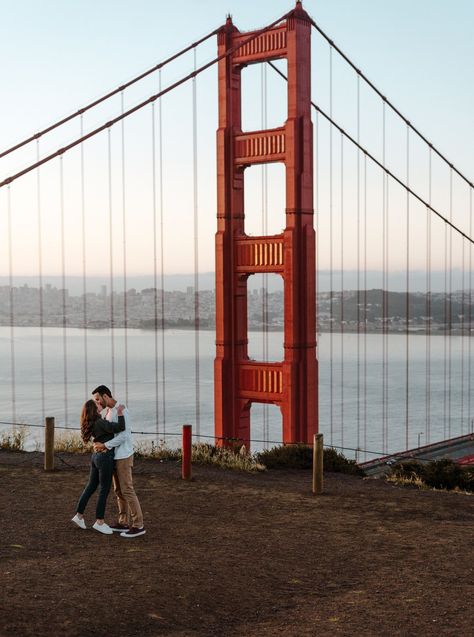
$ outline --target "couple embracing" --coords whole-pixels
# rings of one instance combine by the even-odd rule
[[[84,510],[92,494],[99,488],[99,494],[96,509],[96,521],[92,528],[101,533],[110,535],[115,531],[120,533],[121,537],[134,538],[145,534],[142,511],[133,486],[132,470],[133,464],[133,446],[128,409],[114,399],[109,388],[101,385],[92,391],[93,398],[84,404],[81,415],[81,436],[84,443],[93,442],[93,454],[92,454],[89,480],[78,502],[76,515],[72,518],[72,522],[82,529],[86,529]],[[113,481],[118,507],[118,521],[109,526],[104,519],[106,502]]]

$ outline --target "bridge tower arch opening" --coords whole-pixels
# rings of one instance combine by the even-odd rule
[[[240,33],[229,18],[218,34],[219,70],[219,127],[217,133],[217,183],[218,193],[216,247],[216,356],[214,365],[215,381],[215,435],[224,445],[228,439],[237,439],[250,448],[250,404],[254,402],[279,405],[282,413],[282,438],[284,443],[309,442],[318,430],[318,371],[316,354],[315,261],[315,240],[313,204],[313,134],[311,116],[311,20],[298,1],[295,8],[281,24],[260,31]],[[280,274],[284,282],[284,359],[278,362],[261,362],[248,357],[248,320],[247,281],[249,276],[257,273]],[[241,114],[241,73],[243,66],[286,58],[288,67],[288,118],[281,127],[242,133]],[[244,171],[250,165],[281,162],[285,165],[286,198],[284,231],[280,234],[269,236],[249,236],[245,230]]]

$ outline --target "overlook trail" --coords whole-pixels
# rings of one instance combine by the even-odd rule
[[[136,464],[136,483],[147,521],[147,535],[132,543],[69,527],[69,518],[86,477],[88,457],[74,457],[75,471],[61,464],[61,470],[47,474],[33,464],[35,456],[1,451],[0,460],[2,524],[0,528],[0,547],[2,586],[0,635],[102,637],[113,634],[119,637],[223,637],[345,635],[422,635],[455,636],[472,634],[469,605],[473,592],[473,544],[474,498],[453,493],[402,489],[377,480],[366,480],[338,474],[325,474],[325,494],[317,499],[310,495],[310,477],[307,472],[277,471],[254,475],[195,466],[193,483],[181,483],[179,465],[139,459]],[[108,508],[111,517],[114,505],[111,498]]]

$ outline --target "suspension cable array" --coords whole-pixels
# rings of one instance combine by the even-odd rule
[[[340,448],[368,454],[367,447],[380,445],[383,456],[390,452],[396,442],[392,427],[398,426],[406,449],[414,445],[414,437],[424,435],[426,444],[435,436],[435,424],[442,413],[442,436],[451,438],[452,434],[471,430],[472,243],[472,181],[456,168],[383,94],[313,20],[314,28],[328,44],[328,112],[312,101],[316,119],[315,132],[317,239],[327,223],[329,276],[328,307],[329,356],[328,367],[329,400],[327,422],[331,447],[339,434]],[[214,30],[133,79],[46,128],[1,152],[0,160],[35,141],[36,161],[0,181],[0,189],[6,189],[7,210],[12,422],[18,421],[15,316],[12,201],[12,183],[36,170],[36,200],[40,337],[41,414],[46,413],[46,392],[44,279],[45,257],[43,230],[44,166],[58,158],[60,237],[62,360],[64,392],[64,424],[69,427],[69,361],[66,239],[69,207],[65,200],[65,155],[79,145],[79,201],[82,267],[82,319],[85,329],[89,319],[87,273],[86,173],[84,143],[105,132],[107,166],[109,313],[112,391],[117,392],[118,337],[114,329],[120,325],[120,310],[116,288],[116,236],[121,233],[121,261],[123,292],[124,391],[126,403],[129,397],[129,267],[127,242],[131,176],[127,171],[126,153],[133,144],[133,135],[125,127],[125,119],[149,106],[151,110],[151,172],[153,244],[154,378],[155,435],[167,436],[165,336],[165,259],[162,98],[187,82],[191,82],[193,249],[194,275],[194,375],[196,438],[207,438],[201,431],[201,340],[199,261],[199,165],[197,76],[286,19],[287,13],[261,30],[241,39],[235,47],[201,65],[197,66],[197,48],[220,31]],[[413,334],[416,316],[415,281],[420,205],[427,217],[422,219],[426,244],[423,256],[425,266],[424,379],[424,432],[416,431],[416,367],[412,359],[416,346]],[[335,52],[356,73],[355,132],[335,121],[336,99]],[[361,80],[382,102],[382,155],[369,151],[361,136]],[[396,247],[403,251],[404,289],[404,315],[398,318],[403,327],[395,342],[389,329],[395,305],[389,292],[391,267],[397,256]],[[394,169],[388,161],[388,114],[397,116],[406,130],[404,156],[405,171]],[[42,158],[40,139],[76,118],[81,122],[79,136]],[[350,338],[352,309],[347,272],[352,258],[347,245],[353,239],[357,278],[354,310],[357,338],[354,371],[354,390],[351,386]],[[116,95],[120,97],[120,113],[87,133],[84,129],[84,114]],[[449,169],[449,212],[445,215],[434,197],[433,158]],[[158,71],[158,91],[131,107],[125,108],[125,89]],[[433,348],[440,347],[433,330],[433,313],[443,308],[441,391],[435,393]],[[193,70],[162,88],[162,69],[188,52],[193,53]],[[417,187],[413,158],[415,142],[420,140],[427,148],[427,195]],[[268,275],[264,274],[261,300],[263,361],[269,361],[269,312]],[[267,130],[268,104],[267,65],[286,81],[286,76],[272,61],[261,66],[261,130]],[[261,226],[264,237],[268,234],[269,190],[267,165],[261,165]],[[469,188],[467,223],[455,214],[454,177]],[[368,262],[372,263],[373,243],[381,253],[381,292],[369,289]],[[91,374],[90,340],[83,329],[84,390],[87,396]],[[444,287],[442,296],[433,293],[433,264],[443,257]],[[120,122],[120,178],[114,169],[112,128]],[[380,376],[374,384],[382,399],[373,401],[374,356],[375,343],[381,343]],[[262,445],[278,442],[271,440],[268,406],[263,407]],[[319,194],[323,180],[320,165],[327,147],[328,161],[326,194]],[[456,261],[460,260],[461,294],[457,296],[453,276]],[[396,414],[391,404],[396,386],[405,393]],[[457,346],[452,337],[461,330],[460,369],[456,367]],[[373,435],[373,402],[381,412],[375,439]],[[356,211],[356,232],[354,237],[349,230],[351,207]],[[402,360],[403,380],[394,378],[397,356]],[[356,160],[355,190],[351,182],[349,168],[352,157]],[[335,264],[340,266],[340,297],[336,289]],[[353,435],[349,430],[348,414],[352,411],[356,423]],[[376,340],[368,323],[377,323],[381,338]],[[375,187],[370,179],[373,168],[381,178]],[[394,222],[395,213],[404,209],[404,221]],[[438,410],[431,405],[436,393],[441,396]],[[121,228],[114,221],[117,208],[121,211]],[[328,146],[323,141],[323,125],[328,127]],[[377,197],[375,224],[371,223],[372,208]],[[318,285],[322,261],[317,249]],[[121,188],[120,199],[113,193],[117,181]],[[441,222],[442,242],[433,221]],[[399,247],[391,239],[392,233],[400,235]],[[347,408],[353,395],[356,409]],[[382,238],[373,238],[380,225]],[[454,418],[458,401],[460,420]],[[326,199],[327,215],[321,214]],[[404,202],[396,201],[401,191]],[[345,446],[349,438],[355,446]],[[339,257],[333,251],[338,243]],[[339,375],[336,361],[340,355]],[[334,338],[338,329],[340,340]]]

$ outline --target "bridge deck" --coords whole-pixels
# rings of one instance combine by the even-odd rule
[[[474,432],[469,434],[412,449],[407,451],[389,455],[360,464],[368,476],[373,476],[382,475],[388,472],[391,466],[397,462],[404,460],[413,459],[423,461],[438,460],[442,458],[449,458],[457,462],[464,464],[474,464]]]

